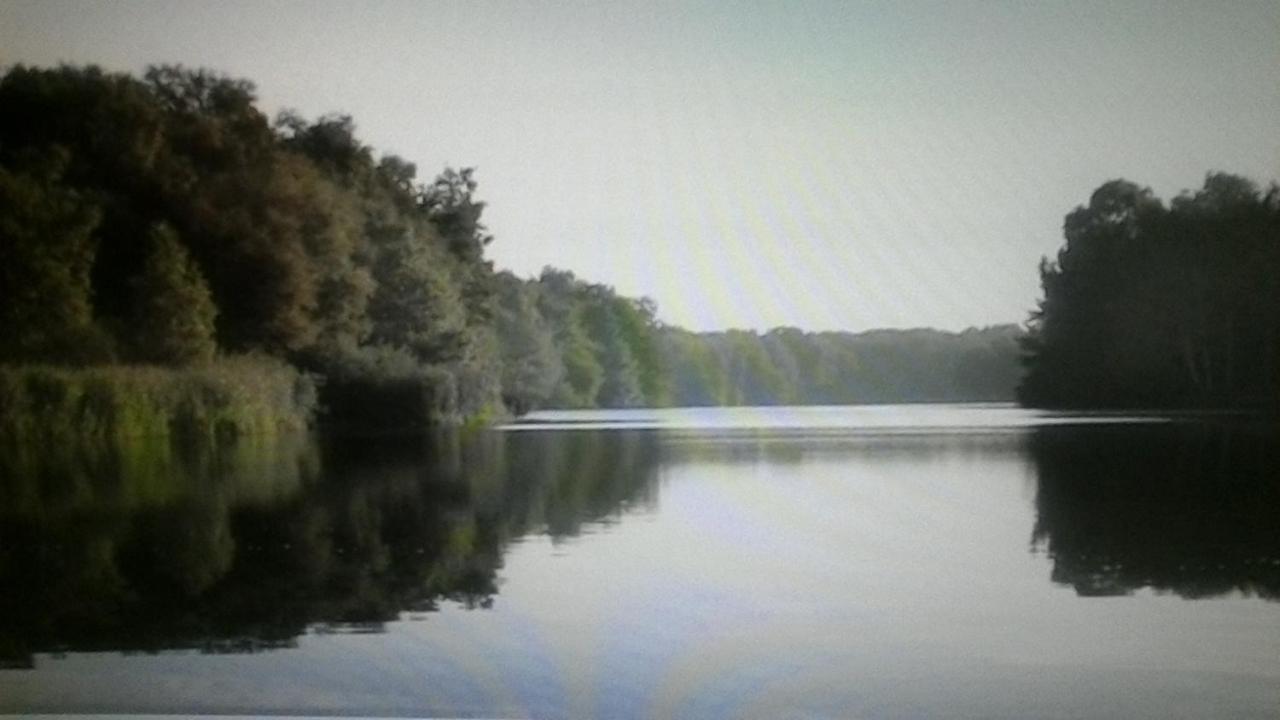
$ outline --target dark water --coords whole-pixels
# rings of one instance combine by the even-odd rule
[[[557,414],[513,430],[407,438],[297,438],[216,448],[149,445],[112,450],[8,449],[0,467],[0,712],[216,713],[555,718],[1278,717],[1280,713],[1280,439],[1274,427],[1226,420],[1135,423],[1124,417],[1045,416],[1000,407],[883,407]]]

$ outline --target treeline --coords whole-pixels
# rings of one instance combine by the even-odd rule
[[[1044,297],[1032,315],[1025,344],[1027,373],[1018,393],[1024,404],[1049,407],[1161,407],[1280,408],[1280,188],[1273,184],[1265,193],[1247,179],[1225,174],[1208,174],[1202,189],[1181,195],[1166,205],[1147,188],[1120,179],[1098,187],[1087,204],[1065,216],[1065,244],[1054,261],[1042,260],[1041,273]]]
[[[352,118],[333,114],[310,121],[288,111],[271,120],[259,109],[252,83],[182,66],[153,66],[140,78],[84,66],[39,69],[16,66],[0,82],[0,364],[83,366],[135,364],[193,367],[248,353],[283,360],[319,380],[321,406],[335,424],[399,426],[453,421],[533,408],[1009,399],[1014,382],[1013,327],[950,335],[928,331],[853,335],[792,330],[693,334],[659,324],[654,305],[551,268],[529,281],[495,271],[483,252],[490,241],[471,169],[446,169],[432,180],[420,182],[414,165],[394,155],[379,155],[357,138]]]
[[[546,268],[537,279],[522,280],[505,271],[496,277],[498,304],[496,327],[502,352],[502,393],[506,405],[518,414],[535,408],[628,407],[667,405],[672,401],[667,374],[667,360],[661,354],[662,329],[656,318],[656,306],[646,298],[638,300],[619,295],[610,287],[577,279],[571,272]]]
[[[860,333],[836,332],[807,332],[791,327],[777,328],[762,334],[738,330],[697,334],[677,329],[666,330],[662,335],[663,357],[668,360],[673,404],[688,406],[801,404],[815,405],[911,402],[1012,401],[1021,372],[1019,365],[1019,339],[1024,332],[1017,325],[1000,325],[954,333],[931,329],[877,330]]]
[[[537,279],[521,280],[508,273],[499,274],[498,334],[503,350],[503,394],[508,406],[518,411],[544,407],[622,407],[885,403],[890,402],[1011,401],[1020,376],[1019,340],[1024,332],[1015,324],[951,333],[931,329],[812,333],[785,327],[762,333],[741,330],[695,333],[657,323],[653,303],[617,295],[610,287],[584,282],[568,272],[547,268]]]

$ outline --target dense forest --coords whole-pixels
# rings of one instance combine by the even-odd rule
[[[380,155],[359,140],[351,117],[335,115],[308,120],[288,111],[271,120],[259,109],[251,82],[176,66],[152,67],[140,78],[89,67],[31,68],[16,66],[0,82],[0,368],[148,365],[187,368],[249,355],[283,378],[272,363],[295,367],[319,384],[321,403],[334,423],[397,425],[477,418],[538,408],[1011,399],[1018,378],[1016,328],[1011,326],[951,334],[928,330],[843,334],[786,329],[695,334],[660,324],[654,305],[550,267],[531,280],[496,271],[484,253],[490,241],[473,170],[448,168],[424,182],[413,164],[393,155]],[[65,375],[17,376],[10,372],[0,385],[10,404],[40,405],[44,396],[79,397]],[[156,396],[200,396],[159,382]]]
[[[1065,244],[1054,260],[1041,262],[1044,297],[1030,321],[1026,347],[1027,373],[1018,393],[1025,404],[1052,407],[1228,407],[1278,409],[1280,400],[1280,188],[1274,185],[1264,192],[1248,179],[1225,174],[1209,174],[1200,190],[1182,194],[1166,205],[1145,188],[1120,179],[1098,187],[1087,204],[1065,216]]]
[[[931,329],[877,330],[860,333],[834,332],[807,333],[794,328],[777,328],[763,334],[739,330],[697,334],[669,329],[662,337],[677,405],[851,404],[905,402],[1011,401],[1020,375],[1018,342],[1025,332],[1016,325],[1000,325],[954,333]]]
[[[10,363],[193,365],[227,354],[255,354],[278,358],[327,378],[334,393],[349,384],[394,383],[416,387],[443,414],[473,415],[497,402],[499,347],[493,332],[492,268],[483,258],[486,235],[471,171],[447,169],[429,183],[418,183],[414,166],[395,156],[378,157],[356,139],[352,119],[336,115],[309,122],[286,112],[271,122],[259,111],[251,83],[178,67],[152,67],[142,79],[85,68],[32,69],[18,66],[0,79],[0,298],[3,360]]]

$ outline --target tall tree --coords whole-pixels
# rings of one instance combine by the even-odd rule
[[[522,413],[545,404],[561,381],[563,373],[562,359],[556,349],[551,329],[538,310],[536,295],[540,287],[532,283],[526,284],[509,273],[500,273],[496,279],[498,283],[498,304],[495,329],[501,346],[503,368],[502,373],[502,394],[504,402],[513,412]]]
[[[208,288],[199,270],[171,227],[157,224],[150,233],[148,257],[139,276],[134,280],[137,308],[132,325],[135,330],[134,354],[141,359],[162,364],[183,365],[211,360],[215,354],[214,323],[217,311]]]
[[[30,172],[11,171],[0,166],[0,274],[0,357],[10,360],[81,361],[108,354],[99,334],[93,327],[91,272],[96,250],[94,233],[100,218],[98,210],[75,191],[62,185],[59,178],[67,160],[63,152],[38,160]]]

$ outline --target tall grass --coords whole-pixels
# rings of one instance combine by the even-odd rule
[[[177,369],[148,366],[104,366],[75,369],[46,366],[0,366],[0,440],[21,443],[118,441],[131,438],[177,436],[220,438],[253,435],[267,435],[308,426],[316,404],[316,390],[310,378],[281,362],[263,357],[232,357],[193,367]]]

